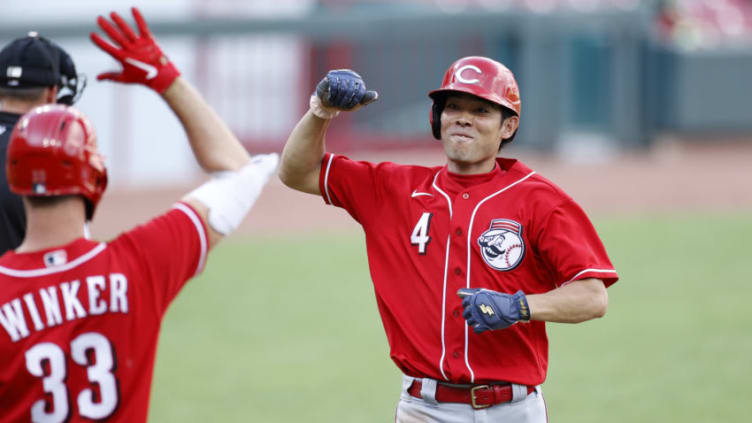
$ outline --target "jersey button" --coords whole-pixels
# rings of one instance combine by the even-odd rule
[[[458,267],[454,269],[454,273],[457,275],[460,275],[462,272],[460,268]]]
[[[462,196],[463,199],[469,199],[469,197],[470,197],[468,193],[463,193]]]
[[[454,310],[453,312],[453,316],[456,318],[459,317],[460,314],[458,310]]]
[[[459,352],[455,351],[454,353],[453,351],[453,357],[455,358],[459,358],[460,355]]]
[[[461,228],[457,228],[455,232],[457,236],[461,236],[462,234],[462,230]]]

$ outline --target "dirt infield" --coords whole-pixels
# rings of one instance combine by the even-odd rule
[[[696,143],[664,140],[648,152],[625,154],[618,157],[587,164],[568,162],[549,156],[511,150],[504,152],[509,156],[518,157],[532,168],[556,183],[578,201],[589,214],[599,216],[686,211],[752,211],[752,140]],[[277,179],[273,179],[240,229],[243,234],[263,234],[309,232],[346,232],[358,230],[359,226],[343,210],[325,205],[319,197],[296,192],[285,187]],[[198,174],[197,179],[184,186],[137,190],[114,187],[105,194],[92,228],[93,237],[104,240],[165,210],[200,181]],[[436,149],[352,154],[353,159],[434,165],[444,162],[442,150]]]

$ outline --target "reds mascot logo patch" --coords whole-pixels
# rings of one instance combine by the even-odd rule
[[[511,270],[517,267],[523,259],[525,248],[524,242],[522,236],[522,226],[517,222],[506,219],[493,219],[489,229],[480,235],[478,239],[478,243],[481,248],[481,252],[484,259],[487,264],[496,270],[505,271]]]

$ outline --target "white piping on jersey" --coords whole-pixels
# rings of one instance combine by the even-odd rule
[[[204,266],[207,254],[207,235],[203,224],[201,220],[191,208],[181,203],[175,203],[172,208],[179,210],[188,216],[188,217],[194,225],[198,233],[200,244],[200,255],[194,276],[198,275],[202,270]]]
[[[563,283],[561,286],[563,286],[570,283],[575,281],[581,275],[588,272],[605,273],[611,273],[616,274],[617,272],[615,270],[611,269],[600,269],[588,268],[590,269],[585,269],[579,272],[569,280]]]
[[[436,185],[436,180],[440,172],[441,171],[437,172],[432,183],[432,186],[440,193],[444,196],[447,201],[449,209],[450,221],[452,217],[452,204],[450,199],[449,196]]]
[[[520,179],[493,193],[478,202],[473,210],[467,232],[467,272],[466,287],[470,289],[471,261],[471,237],[474,220],[477,211],[482,204],[488,200],[502,193],[516,185],[526,180],[535,174],[535,171],[531,171],[530,173]],[[465,325],[465,363],[470,373],[471,379],[471,383],[474,383],[474,373],[468,359],[468,348],[469,344],[468,339],[468,325]]]
[[[43,276],[51,274],[63,272],[72,269],[96,256],[107,247],[106,243],[100,243],[88,252],[69,262],[63,265],[55,267],[38,269],[22,270],[12,269],[0,266],[0,273],[8,275],[8,276],[25,278]]]
[[[327,200],[328,204],[332,204],[333,206],[328,190],[328,180],[330,168],[332,162],[335,155],[330,153],[329,159],[327,163],[327,168],[326,166],[324,185],[325,193]]]
[[[451,232],[447,237],[445,262],[444,273],[442,307],[441,336],[442,353],[439,364],[440,371],[445,380],[449,380],[444,371],[443,364],[446,354],[445,335],[446,298],[447,281],[451,235]],[[440,172],[439,170],[434,177],[432,185],[437,191],[443,195],[447,202],[449,210],[450,220],[451,222],[452,214],[452,205],[449,196],[436,185],[436,180]]]
[[[442,309],[441,338],[442,352],[439,364],[439,368],[444,379],[448,381],[449,380],[444,371],[443,367],[443,363],[446,355],[445,338],[445,326],[446,304],[447,278],[448,270],[449,255],[451,237],[451,233],[447,237],[446,252],[444,273],[443,288]]]

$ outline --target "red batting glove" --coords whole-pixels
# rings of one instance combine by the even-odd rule
[[[110,16],[117,28],[100,15],[97,19],[98,25],[118,47],[111,44],[103,39],[97,33],[90,33],[90,39],[99,47],[121,63],[123,69],[119,72],[106,72],[98,75],[97,80],[110,80],[125,83],[139,83],[147,86],[161,94],[169,87],[180,74],[176,67],[163,53],[154,39],[146,23],[138,9],[134,7],[131,10],[141,36],[136,35],[129,25],[116,13],[112,12]]]

